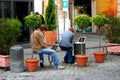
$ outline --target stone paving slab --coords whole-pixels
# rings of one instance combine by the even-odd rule
[[[0,70],[0,80],[120,80],[120,56],[114,55],[110,55],[110,53],[107,57],[107,58],[104,63],[99,64],[94,61],[94,59],[90,61],[89,60],[86,67],[79,67],[76,65],[62,63],[65,67],[65,69],[63,70],[57,70],[52,64],[51,68],[49,65],[45,65],[45,68],[40,68],[35,72],[30,72],[26,71],[19,73],[12,73],[14,72]]]
[[[61,61],[63,61],[63,57],[65,52],[61,51],[60,52],[58,47],[58,51],[57,53],[62,64],[63,66],[64,64],[65,68],[64,70],[58,70],[53,66],[55,65],[50,66],[50,65],[47,60],[47,55],[45,55],[45,68],[41,68],[39,67],[37,71],[33,72],[28,72],[25,68],[25,71],[20,73],[14,73],[9,70],[8,71],[4,71],[4,70],[0,68],[0,80],[120,80],[120,56],[112,54],[109,53],[106,57],[105,62],[103,63],[96,63],[94,59],[93,52],[97,49],[87,49],[86,52],[89,56],[88,62],[86,66],[87,67],[79,67],[75,64],[66,64]],[[93,35],[88,35],[87,34],[88,38],[86,42],[87,47],[94,46],[97,44],[97,39],[98,41],[96,34],[95,36]],[[30,57],[30,56],[32,52],[31,48],[26,48],[28,49],[24,49],[24,59],[28,57]],[[38,57],[37,53],[35,56]],[[104,42],[103,43],[104,45]]]

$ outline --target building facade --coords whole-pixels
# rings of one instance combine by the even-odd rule
[[[86,13],[91,16],[95,16],[97,14],[114,15],[112,16],[119,17],[120,15],[120,0],[86,0],[88,1],[83,0],[85,1],[82,0],[74,0],[74,6],[75,12],[75,16],[81,14],[82,13]],[[92,32],[96,32],[97,29],[95,25],[94,27],[92,24]],[[84,2],[82,4],[80,4],[81,2],[82,1]],[[89,9],[86,8],[87,6],[88,8]],[[85,4],[84,1],[86,2]],[[85,8],[83,7],[86,6]],[[81,9],[81,13],[80,11]]]
[[[58,3],[56,3],[56,9],[57,11],[56,16],[57,14],[57,19],[59,30],[59,34],[60,36],[62,32],[66,30],[70,27],[72,26],[76,28],[73,24],[74,17],[80,14],[84,14],[83,13],[87,14],[91,16],[93,16],[97,14],[103,13],[107,15],[113,15],[118,17],[119,15],[120,17],[120,0],[68,0],[69,6],[68,11],[63,11],[62,6],[62,4],[63,0],[53,0]],[[29,39],[29,29],[28,29],[25,27],[23,18],[27,15],[31,13],[32,12],[38,12],[44,16],[45,12],[48,2],[48,0],[0,0],[0,18],[8,18],[6,17],[13,18],[18,17],[23,24],[22,30],[22,34],[24,34],[18,39],[21,41],[25,41],[25,39]],[[92,32],[96,32],[96,27],[94,26],[92,26]]]

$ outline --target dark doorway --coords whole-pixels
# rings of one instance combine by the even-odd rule
[[[80,13],[84,13],[89,15],[90,17],[91,15],[91,0],[74,0],[74,6],[79,6],[77,7],[81,8],[79,12]]]
[[[22,23],[23,25],[21,29],[21,36],[18,37],[18,43],[22,43],[20,42],[24,43],[23,42],[25,43],[29,41],[29,28],[26,27],[24,23],[24,18],[27,14],[28,16],[28,2],[14,2],[14,17],[18,17],[18,18]]]
[[[23,24],[24,22],[23,18],[28,14],[28,2],[14,2],[14,14],[15,16],[13,17],[16,17],[16,15]]]

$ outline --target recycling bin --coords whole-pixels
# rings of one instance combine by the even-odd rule
[[[86,49],[86,43],[85,45],[86,37],[84,36],[81,37],[81,35],[76,42],[74,44],[74,52],[75,56],[77,54],[85,54],[86,52],[85,47]]]

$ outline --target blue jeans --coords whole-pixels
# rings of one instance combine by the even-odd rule
[[[38,54],[39,54],[40,61],[43,61],[44,63],[44,58],[43,54],[47,54],[50,55],[53,61],[55,66],[57,67],[60,66],[60,63],[57,55],[55,50],[49,49],[50,48],[46,48],[38,51],[35,52]]]
[[[64,59],[67,58],[68,59],[68,63],[74,62],[73,61],[72,50],[67,50],[65,56],[64,54]]]

